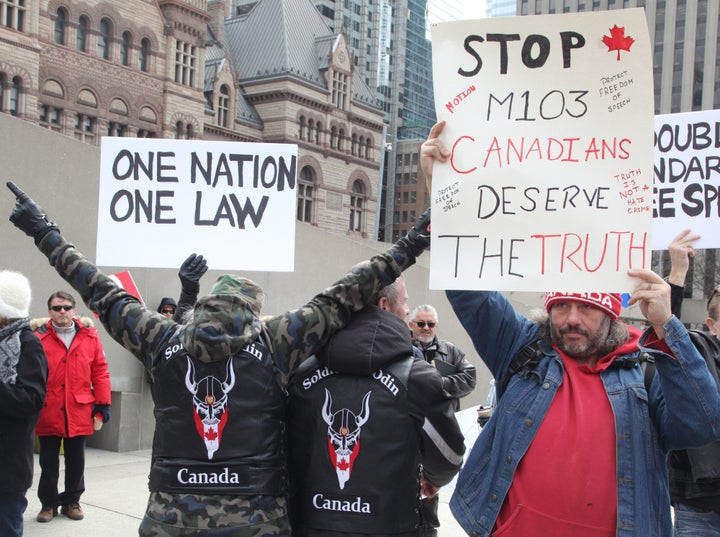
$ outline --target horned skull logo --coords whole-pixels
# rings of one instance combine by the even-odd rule
[[[322,410],[322,416],[328,427],[328,433],[327,442],[330,459],[336,472],[340,489],[344,489],[345,484],[349,480],[355,460],[359,454],[360,446],[360,435],[362,426],[366,423],[370,415],[369,403],[371,392],[366,393],[363,399],[361,412],[359,415],[346,408],[332,412],[332,396],[326,387],[325,392],[325,400]]]
[[[195,426],[205,444],[208,455],[208,459],[212,459],[214,454],[219,448],[222,434],[228,418],[228,394],[235,384],[235,374],[232,365],[232,358],[227,360],[226,377],[222,382],[213,376],[207,376],[196,382],[195,366],[188,356],[188,367],[185,380],[186,387],[193,394],[194,416]]]

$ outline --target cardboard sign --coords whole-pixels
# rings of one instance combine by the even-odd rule
[[[623,292],[634,287],[626,273],[629,268],[649,268],[651,259],[653,131],[653,86],[650,41],[643,9],[632,9],[562,15],[516,17],[442,23],[432,27],[434,77],[437,118],[447,122],[440,139],[452,153],[449,163],[435,165],[432,189],[433,226],[430,288],[523,291]]]
[[[689,229],[702,236],[695,244],[695,248],[720,248],[720,236],[717,232],[720,221],[720,109],[676,114],[659,115],[655,117],[655,159],[653,249],[664,250],[681,230]]]
[[[106,137],[102,140],[97,245],[97,265],[115,266],[177,268],[190,253],[195,252],[206,256],[210,268],[224,270],[293,271],[294,255],[297,145]]]

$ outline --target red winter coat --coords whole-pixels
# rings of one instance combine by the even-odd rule
[[[92,412],[95,404],[111,404],[111,384],[107,363],[99,336],[90,318],[83,318],[81,322],[74,318],[76,333],[69,350],[57,335],[50,320],[38,328],[35,332],[41,341],[47,357],[48,369],[47,394],[35,431],[38,436],[50,436],[71,437],[94,434]]]

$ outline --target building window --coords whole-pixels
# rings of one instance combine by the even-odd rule
[[[24,31],[24,27],[26,6],[26,0],[0,0],[0,25],[20,31]]]
[[[145,129],[139,129],[136,136],[138,138],[154,138],[156,137],[155,132]]]
[[[0,113],[5,111],[4,105],[5,107],[4,100],[6,92],[6,83],[7,77],[5,73],[0,72]]]
[[[357,136],[354,132],[351,137],[351,155],[355,156],[357,151]]]
[[[352,188],[352,192],[350,196],[350,205],[349,230],[355,232],[363,232],[363,215],[364,205],[365,189],[363,183],[357,179],[353,184]]]
[[[196,65],[195,46],[181,41],[176,41],[175,62],[175,82],[191,87],[194,85]]]
[[[39,120],[41,125],[54,131],[61,132],[62,109],[57,108],[49,105],[40,105],[39,112]]]
[[[312,223],[312,214],[315,176],[314,172],[310,166],[306,166],[301,169],[298,183],[297,206],[297,220],[303,222]]]
[[[348,85],[348,75],[335,71],[333,73],[333,78],[332,99],[333,105],[342,110],[346,109]]]
[[[322,125],[321,122],[317,122],[315,126],[315,143],[319,145],[321,142]]]
[[[85,114],[76,113],[74,129],[75,133],[75,139],[90,143],[94,143],[94,133],[96,118]]]
[[[298,139],[303,140],[304,138],[306,126],[306,120],[305,116],[301,116],[299,120],[298,131]]]
[[[218,110],[218,124],[223,127],[228,127],[228,123],[229,107],[230,99],[228,87],[225,85],[220,86],[220,93],[218,97],[217,112]]]
[[[110,59],[110,52],[112,40],[112,24],[110,20],[104,17],[100,22],[100,33],[98,37],[97,48],[97,56],[103,59]]]
[[[345,150],[345,133],[343,129],[339,129],[338,134],[337,148],[340,152]]]
[[[141,45],[139,55],[139,69],[144,72],[148,72],[148,67],[150,48],[150,41],[146,38],[142,38]]]
[[[57,9],[56,16],[54,26],[54,38],[56,43],[62,45],[66,45],[66,31],[68,15],[66,9],[61,7]]]
[[[331,150],[336,148],[337,138],[337,129],[336,127],[332,127],[330,133],[330,146]]]
[[[127,131],[127,125],[121,124],[116,122],[110,121],[108,124],[108,129],[107,134],[108,136],[121,137],[126,135]]]
[[[80,16],[77,30],[76,39],[76,49],[82,52],[87,52],[87,36],[89,28],[89,20],[87,16],[83,15],[84,16]]]
[[[20,103],[22,87],[22,81],[20,77],[17,76],[12,79],[12,83],[10,89],[9,111],[11,115],[16,116],[20,114],[21,110],[21,103]]]
[[[130,52],[132,45],[132,37],[129,31],[124,31],[122,37],[120,52],[120,60],[121,64],[125,66],[129,66],[130,60]]]

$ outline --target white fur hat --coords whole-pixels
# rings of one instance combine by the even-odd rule
[[[8,319],[17,319],[27,317],[29,313],[29,307],[31,299],[31,290],[29,282],[27,278],[20,273],[4,270],[0,272],[0,317]]]

